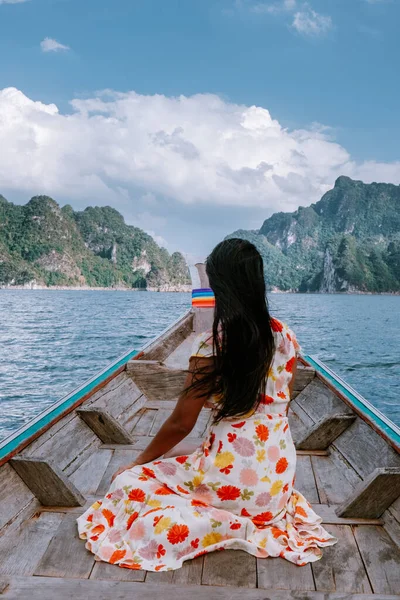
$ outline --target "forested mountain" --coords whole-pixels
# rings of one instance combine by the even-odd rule
[[[258,231],[239,230],[227,237],[242,237],[253,242],[263,255],[268,288],[281,290],[323,292],[400,292],[400,186],[382,183],[365,184],[343,176],[338,178],[333,189],[327,192],[320,201],[307,207],[300,207],[297,211],[290,213],[279,212],[266,219]]]
[[[24,285],[34,282],[44,285],[140,288],[181,289],[190,283],[188,268],[183,256],[178,252],[171,254],[156,244],[152,237],[140,229],[126,224],[121,214],[111,207],[89,207],[77,213],[68,204],[62,208],[51,198],[46,196],[35,196],[25,205],[14,205],[0,195],[0,285]]]

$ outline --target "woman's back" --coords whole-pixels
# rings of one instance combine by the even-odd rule
[[[257,412],[272,413],[286,413],[290,399],[289,385],[293,376],[297,355],[300,351],[300,346],[294,333],[286,324],[274,317],[270,321],[275,343],[275,349],[269,369],[266,375],[266,380],[265,393],[263,393],[259,404],[256,408]],[[201,358],[209,358],[214,355],[212,331],[208,330],[196,337],[193,343],[191,356]],[[217,408],[220,398],[213,396],[209,401],[209,407],[213,404]],[[253,412],[250,410],[247,414],[248,416]]]

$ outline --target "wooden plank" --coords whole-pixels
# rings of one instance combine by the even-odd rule
[[[190,433],[190,436],[196,438],[203,438],[211,418],[212,417],[210,409],[203,409],[200,413],[193,429]],[[167,419],[173,412],[169,410],[160,409],[158,410],[149,435],[152,436],[156,435],[161,427]],[[133,433],[136,434],[136,429]]]
[[[400,551],[396,546],[382,527],[372,526],[360,526],[355,528],[355,537],[369,577],[373,590],[375,594],[395,594],[399,593],[400,587]]]
[[[103,443],[128,444],[132,442],[132,436],[115,418],[102,408],[92,408],[82,408],[77,410],[77,413]]]
[[[296,449],[296,455],[299,456],[330,456],[330,451],[328,450],[300,450]]]
[[[400,468],[389,468],[375,469],[364,481],[359,484],[350,497],[348,497],[342,505],[337,508],[337,515],[344,517],[348,517],[379,518],[383,513],[400,495]]]
[[[193,429],[190,433],[191,436],[194,437],[204,438],[204,436],[208,428],[211,423],[213,418],[212,411],[209,409],[203,409],[200,413]]]
[[[319,503],[319,497],[311,462],[311,458],[308,456],[298,456],[297,458],[296,473],[295,488],[303,494],[310,503]]]
[[[9,586],[9,584],[7,580],[4,580],[0,579],[0,594],[2,594]]]
[[[290,404],[289,415],[289,425],[291,429],[292,436],[295,443],[301,438],[306,431],[314,425],[314,422],[302,408],[297,404],[296,400],[292,400]]]
[[[48,545],[59,525],[64,515],[53,513],[44,513],[39,515],[35,515],[21,524],[16,528],[11,529],[4,534],[0,539],[0,575],[22,575],[27,576],[32,574],[37,564],[45,552]]]
[[[120,581],[88,580],[79,580],[43,577],[28,578],[24,577],[12,577],[7,583],[3,595],[6,600],[56,600],[153,600],[160,596],[160,587],[155,584],[148,584]],[[327,593],[314,591],[309,592],[282,590],[247,589],[230,587],[226,589],[215,586],[200,586],[172,585],[166,587],[162,592],[162,600],[212,600],[216,599],[225,600],[377,600],[377,596],[370,594],[359,594]],[[398,595],[381,595],[378,600],[400,600]]]
[[[158,411],[150,409],[144,409],[140,417],[132,431],[134,436],[148,436],[152,427],[154,420]]]
[[[28,487],[7,462],[0,469],[0,530],[32,501],[34,496]]]
[[[202,585],[208,585],[229,586],[251,588],[255,588],[257,584],[257,573],[256,558],[241,550],[226,550],[221,552],[219,551],[205,555],[204,560],[204,565],[202,577]]]
[[[356,418],[356,415],[338,414],[328,415],[317,422],[312,428],[305,432],[302,438],[296,442],[296,448],[305,450],[308,449],[312,450],[327,449],[331,444],[335,440],[353,423]]]
[[[63,506],[72,506],[85,504],[85,498],[80,492],[55,465],[43,459],[17,456],[10,461],[12,466],[24,482],[43,505],[52,506],[58,505]]]
[[[98,488],[100,482],[106,470],[112,456],[112,450],[108,449],[99,449],[94,452],[81,467],[70,476],[70,480],[79,490],[85,496],[94,494]]]
[[[289,410],[288,417],[289,425],[292,437],[295,443],[302,438],[307,430],[306,426],[297,414],[292,410],[293,399],[289,406]],[[311,427],[313,424],[311,421]]]
[[[92,399],[84,404],[85,407],[98,408],[102,408],[115,418],[119,420],[122,414],[132,406],[137,405],[138,410],[140,407],[140,400],[142,396],[141,390],[137,387],[134,381],[124,371],[109,384],[106,389],[102,390],[103,393],[96,398]]]
[[[354,487],[345,476],[335,463],[330,457],[312,456],[311,461],[313,468],[319,496],[321,503],[336,504],[342,503],[352,492]]]
[[[164,361],[193,331],[193,312],[189,311],[184,317],[174,324],[164,333],[160,336],[144,350],[143,358],[150,360]]]
[[[149,435],[152,436],[156,435],[164,423],[172,413],[172,412],[173,411],[160,409],[161,410],[158,410],[150,431]]]
[[[128,464],[134,461],[140,452],[138,449],[134,449],[132,450],[128,450],[122,451],[116,450],[113,454],[97,490],[97,495],[105,495],[109,488],[111,483],[111,479],[113,475],[120,467]]]
[[[127,363],[127,374],[132,377],[138,387],[139,387],[149,400],[171,400],[179,397],[183,390],[187,374],[187,371],[183,369],[172,369],[156,361],[132,360]]]
[[[191,351],[196,334],[192,333],[164,360],[164,363],[167,367],[175,369],[186,369],[188,368]]]
[[[147,400],[144,406],[145,409],[153,409],[157,410],[162,409],[169,410],[173,411],[176,405],[176,400]]]
[[[346,525],[384,525],[384,519],[365,519],[361,518],[353,517],[346,518],[340,517],[336,514],[336,506],[332,505],[322,504],[312,504],[313,509],[321,518],[323,524]]]
[[[340,414],[353,414],[353,411],[331,390],[318,378],[314,378],[300,394],[296,398],[296,402],[309,416],[315,423],[327,415]]]
[[[96,561],[92,571],[90,575],[90,579],[98,580],[123,581],[130,581],[143,582],[145,579],[146,571],[136,570],[120,567],[117,565],[100,561]]]
[[[312,564],[312,569],[315,581],[316,589],[319,591],[332,592],[365,593],[372,593],[372,591],[365,568],[358,549],[351,527],[347,525],[328,525],[326,530],[338,539],[338,543],[332,547],[323,548],[323,559]]]
[[[397,520],[400,524],[400,498],[399,498],[391,505],[390,510],[393,515]]]
[[[257,559],[257,565],[258,587],[266,589],[299,590],[315,590],[315,587],[310,563],[303,567],[300,567],[281,558],[267,558],[265,559]]]
[[[362,419],[357,418],[351,427],[348,428],[334,443],[334,445],[362,478],[367,477],[375,468],[388,467],[400,467],[400,455],[376,432],[366,423]]]
[[[214,308],[197,308],[197,307],[193,309],[194,315],[193,329],[195,334],[199,334],[212,328],[214,316]]]
[[[314,379],[315,375],[315,368],[308,366],[304,366],[298,363],[295,379],[293,385],[293,391],[300,392]]]
[[[38,445],[39,439],[33,444],[27,447],[19,456],[51,456],[57,467],[69,475],[80,466],[100,443],[99,439],[87,425],[75,413],[62,428],[57,428],[53,435],[49,435],[44,443]],[[53,433],[50,429],[48,434]]]
[[[162,585],[164,584],[201,585],[201,580],[203,568],[204,556],[201,556],[195,559],[186,561],[181,568],[174,571],[156,572],[147,572],[146,579],[146,583]]]
[[[400,525],[398,521],[394,518],[389,509],[381,516],[384,522],[384,528],[390,537],[394,542],[400,550]]]
[[[52,577],[64,577],[85,579],[88,578],[95,562],[93,554],[86,550],[84,541],[79,539],[76,520],[76,515],[65,515],[47,549],[34,571],[34,575]]]

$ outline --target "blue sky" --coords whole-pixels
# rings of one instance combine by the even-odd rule
[[[0,142],[12,148],[2,172],[0,166],[0,192],[19,203],[42,191],[78,208],[94,203],[115,205],[127,218],[165,240],[170,250],[177,246],[187,252],[204,252],[224,235],[237,228],[257,227],[275,210],[291,210],[317,200],[341,172],[366,180],[400,181],[398,140],[400,136],[400,80],[398,76],[400,5],[399,0],[113,0],[0,0],[0,89],[15,88],[19,93],[7,94],[0,103]],[[157,145],[157,163],[151,162],[147,138]],[[53,157],[58,145],[68,148],[68,155]],[[25,146],[26,166],[20,156],[24,138],[33,142]],[[105,89],[114,91],[106,100],[95,93]],[[109,154],[98,149],[107,146],[107,136],[111,136]],[[71,130],[68,114],[76,119]],[[76,151],[78,166],[70,160]],[[87,144],[85,158],[82,154],[82,145]],[[48,163],[43,172],[39,161]],[[80,139],[79,132],[86,132],[85,140]],[[58,114],[48,108],[57,105]],[[265,113],[250,109],[259,106]]]

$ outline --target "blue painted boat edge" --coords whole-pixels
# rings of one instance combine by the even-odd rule
[[[338,375],[320,360],[313,356],[305,355],[304,360],[326,379],[337,390],[346,397],[349,403],[355,410],[362,417],[385,437],[398,452],[400,452],[400,428],[362,396]]]
[[[27,441],[40,431],[53,424],[60,416],[64,416],[78,402],[82,399],[90,395],[91,392],[100,386],[118,372],[130,360],[137,356],[141,351],[135,350],[131,350],[118,359],[99,373],[69,394],[53,404],[28,423],[6,438],[0,444],[0,464],[8,457],[10,458]]]
[[[6,462],[24,448],[61,418],[70,412],[77,406],[90,396],[93,391],[100,387],[106,382],[114,377],[118,372],[123,369],[128,361],[136,357],[149,348],[160,338],[182,321],[192,312],[191,308],[182,315],[162,331],[152,340],[147,343],[139,350],[131,349],[70,393],[54,403],[26,424],[14,432],[9,436],[0,442],[0,466]]]

